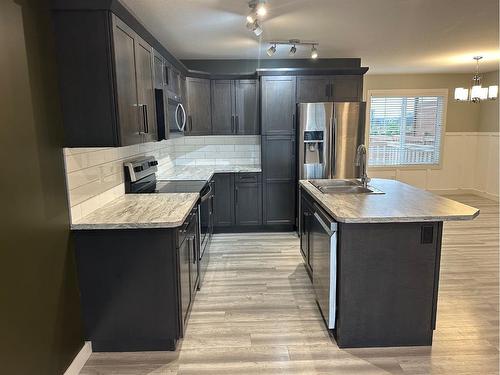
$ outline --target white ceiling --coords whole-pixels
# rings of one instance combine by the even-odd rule
[[[497,70],[500,57],[499,40],[499,0],[268,0],[268,14],[262,21],[264,32],[259,38],[245,28],[245,17],[249,10],[246,0],[121,0],[170,51],[180,59],[203,59],[268,58],[265,52],[268,46],[264,41],[275,39],[297,39],[318,41],[320,58],[351,57],[361,57],[363,66],[368,66],[371,73],[472,72],[474,67],[472,56],[479,54],[485,56],[481,71]],[[288,58],[288,47],[280,47],[273,58]],[[310,50],[303,47],[298,49],[296,58],[310,57]]]

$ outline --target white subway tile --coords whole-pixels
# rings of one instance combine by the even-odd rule
[[[74,154],[76,155],[71,154],[66,156],[65,158],[67,173],[86,168],[89,166],[88,159],[88,155],[86,154]]]
[[[214,159],[198,159],[195,161],[195,165],[198,166],[214,165],[216,164],[216,160]]]
[[[101,173],[99,167],[93,167],[91,168],[87,168],[75,171],[67,174],[67,178],[68,188],[71,190],[81,186],[100,179]]]

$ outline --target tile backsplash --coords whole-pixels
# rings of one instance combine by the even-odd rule
[[[156,142],[116,148],[65,148],[64,153],[69,205],[71,209],[71,220],[75,221],[116,198],[124,194],[124,178],[123,163],[128,160],[147,155],[153,155],[159,162],[159,173],[164,173],[176,166],[227,165],[243,164],[248,165],[260,165],[260,136],[191,136],[177,138]]]

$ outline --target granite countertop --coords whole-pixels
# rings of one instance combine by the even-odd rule
[[[202,180],[209,181],[215,173],[261,172],[262,170],[260,165],[217,165],[213,166],[177,166],[165,173],[156,175],[158,180]]]
[[[160,194],[126,194],[116,199],[77,221],[71,224],[71,229],[76,230],[109,229],[166,228],[172,228],[181,226],[197,202],[199,197],[199,193],[164,193]]]
[[[323,194],[307,180],[301,180],[300,185],[337,221],[347,223],[368,223],[401,222],[443,221],[458,220],[471,220],[479,214],[479,210],[473,207],[431,193],[398,181],[383,179],[372,179],[369,185],[386,194]]]

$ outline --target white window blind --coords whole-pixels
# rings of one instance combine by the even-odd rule
[[[447,99],[445,95],[429,95],[395,96],[371,95],[370,100],[369,160],[368,165],[373,166],[400,166],[423,165],[440,165],[442,135],[444,120],[444,107]]]

